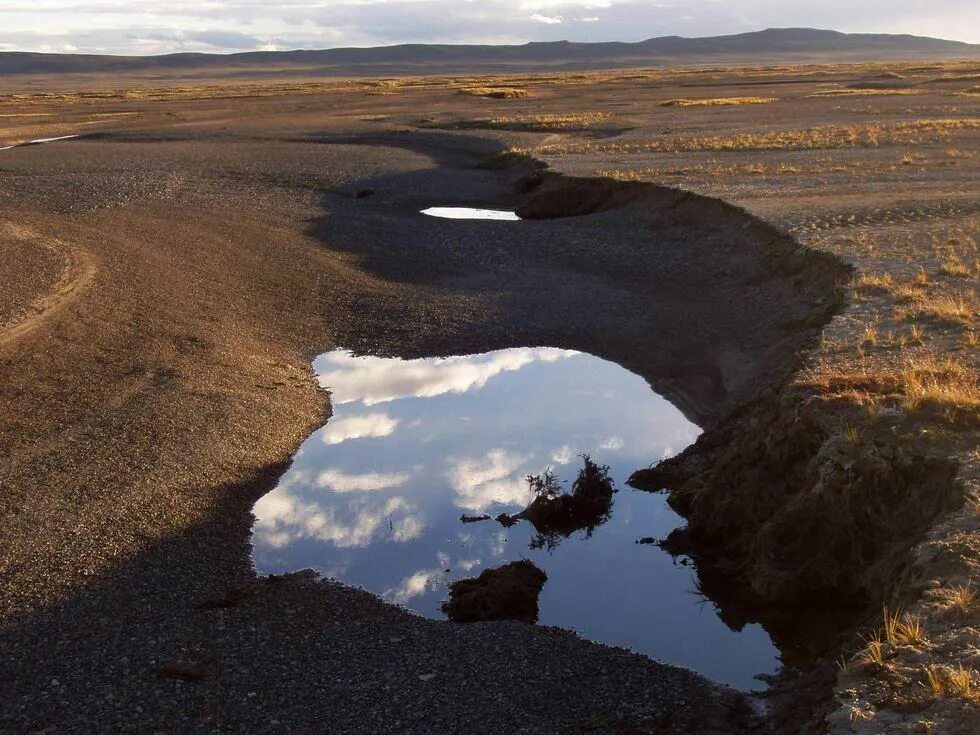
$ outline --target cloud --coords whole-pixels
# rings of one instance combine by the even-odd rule
[[[551,460],[556,463],[561,465],[568,464],[575,457],[575,453],[569,445],[564,445],[551,454]]]
[[[619,450],[623,448],[625,444],[624,439],[619,435],[606,438],[600,445],[601,449],[613,451]]]
[[[515,371],[535,362],[550,362],[574,356],[577,352],[548,348],[520,348],[473,356],[451,357],[435,360],[406,360],[372,357],[356,357],[347,353],[331,353],[316,362],[320,385],[331,390],[331,399],[336,405],[359,401],[369,406],[407,397],[432,397],[448,393],[462,393],[482,387],[495,376],[505,372]]]
[[[528,486],[525,480],[526,471],[520,469],[533,457],[509,452],[503,449],[492,449],[483,458],[456,460],[447,475],[456,495],[456,505],[464,510],[483,511],[495,503],[517,505],[525,503],[528,499]]]
[[[396,487],[403,485],[412,477],[408,472],[394,473],[376,473],[348,474],[336,469],[327,469],[317,473],[314,483],[318,488],[332,491],[338,493],[348,493],[374,491]]]
[[[400,604],[404,604],[430,590],[434,590],[438,588],[440,580],[444,578],[444,574],[439,570],[422,570],[405,578],[395,587],[386,591],[384,597]]]
[[[441,0],[292,0],[284,4],[253,0],[23,0],[3,3],[0,48],[60,50],[67,43],[83,52],[146,54],[180,51],[247,51],[273,47],[284,49],[380,45],[416,42],[443,43],[522,43],[533,40],[634,41],[661,35],[700,36],[742,32],[770,27],[822,27],[847,31],[913,33],[980,42],[980,20],[975,0],[946,0],[926,6],[917,0],[825,0],[819,3],[788,3],[783,0],[657,0],[483,0],[476,2]]]
[[[331,418],[320,433],[321,440],[324,444],[331,445],[339,444],[349,440],[363,438],[376,438],[390,436],[398,426],[399,420],[395,419],[384,413],[368,414]]]
[[[404,498],[396,497],[385,500],[351,503],[346,506],[334,506],[300,497],[282,486],[259,499],[252,510],[257,519],[253,529],[256,544],[279,549],[303,539],[312,539],[342,548],[364,547],[370,544],[382,529],[389,530],[388,522],[397,511],[405,514],[398,521],[399,532],[391,534],[394,541],[406,541],[418,536],[424,528],[422,521],[410,515],[411,507]]]

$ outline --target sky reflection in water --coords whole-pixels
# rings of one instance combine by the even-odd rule
[[[643,536],[663,537],[682,522],[660,496],[631,490],[624,483],[631,471],[684,449],[699,431],[641,378],[612,363],[585,354],[548,348],[519,348],[479,355],[408,361],[350,355],[339,350],[319,357],[314,365],[322,385],[331,391],[335,416],[305,441],[278,487],[255,504],[255,565],[261,573],[280,573],[308,567],[372,591],[431,617],[443,617],[438,608],[449,582],[513,560],[530,558],[550,575],[540,598],[542,624],[573,628],[586,638],[628,647],[662,661],[689,667],[742,688],[755,686],[752,675],[774,670],[776,650],[758,625],[733,633],[716,617],[713,606],[695,595],[692,569],[676,564],[656,546],[635,544]],[[524,476],[549,468],[570,484],[579,469],[583,451],[610,468],[617,487],[611,519],[586,539],[584,530],[564,539],[553,551],[529,549],[534,530],[525,521],[507,530],[493,520],[463,525],[459,516],[520,511],[530,500]]]
[[[422,211],[423,214],[436,217],[452,219],[475,219],[490,220],[517,221],[521,218],[513,211],[484,209],[463,207],[431,207]]]

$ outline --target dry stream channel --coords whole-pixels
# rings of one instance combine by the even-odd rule
[[[313,363],[319,382],[331,395],[333,417],[304,442],[277,488],[255,504],[254,561],[258,572],[276,575],[309,567],[432,618],[445,618],[440,607],[452,582],[513,561],[529,559],[549,575],[540,598],[540,624],[572,629],[590,640],[627,648],[746,690],[760,685],[754,676],[776,670],[779,654],[762,627],[754,623],[733,631],[720,618],[713,603],[699,592],[691,559],[670,557],[654,543],[684,523],[660,495],[634,491],[625,484],[631,472],[655,459],[676,455],[696,439],[701,430],[638,376],[612,362],[577,351],[545,347],[523,347],[471,355],[408,360],[356,355],[342,349],[324,353]],[[570,533],[543,533],[525,520],[510,527],[497,521],[498,514],[517,514],[534,499],[526,477],[551,471],[567,491],[585,456],[608,468],[617,490],[607,514]],[[512,211],[433,206],[421,213],[451,219],[519,220]]]

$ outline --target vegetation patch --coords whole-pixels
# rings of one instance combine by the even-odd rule
[[[899,318],[906,321],[928,321],[949,326],[972,326],[976,313],[976,306],[964,299],[950,296],[942,296],[905,308],[899,314]]]
[[[738,133],[727,135],[672,136],[649,141],[617,142],[578,141],[542,146],[531,151],[540,154],[605,153],[727,151],[807,150],[876,147],[887,145],[918,145],[948,140],[955,133],[980,129],[980,119],[974,118],[957,119],[930,119],[886,124],[876,123],[823,126],[799,129]]]
[[[921,94],[920,90],[904,88],[836,88],[832,89],[820,90],[805,95],[809,98],[834,97],[856,97],[877,96],[900,95],[908,95]]]
[[[661,103],[661,106],[680,106],[684,107],[693,106],[736,106],[745,105],[764,104],[778,101],[778,98],[772,97],[763,97],[748,96],[744,97],[711,98],[701,99],[694,99],[680,98],[667,100]]]
[[[523,98],[530,96],[530,92],[526,89],[510,87],[463,87],[458,90],[458,94],[498,99]]]

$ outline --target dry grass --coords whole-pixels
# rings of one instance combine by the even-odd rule
[[[748,96],[744,97],[737,97],[694,99],[680,98],[667,100],[661,103],[661,106],[680,106],[684,107],[695,106],[733,106],[763,104],[778,101],[778,98],[770,97],[761,97]]]
[[[920,646],[926,642],[926,638],[922,618],[897,611],[891,614],[887,608],[883,608],[883,619],[885,639],[889,646],[894,647],[901,645]]]
[[[512,87],[463,87],[458,90],[458,94],[498,99],[522,98],[529,97],[530,93],[527,89]]]
[[[649,141],[617,142],[574,141],[542,146],[531,151],[540,154],[608,153],[796,150],[837,149],[894,145],[910,146],[945,141],[958,132],[980,129],[980,119],[966,118],[962,119],[932,119],[886,124],[833,125],[798,129],[718,135],[671,136]]]
[[[980,415],[980,386],[975,371],[949,357],[941,362],[932,357],[914,362],[910,361],[901,376],[903,403],[909,411],[929,406],[937,408],[945,412],[948,418],[955,421],[958,417],[957,413],[964,413],[966,417],[975,421]]]
[[[785,163],[769,164],[758,162],[739,164],[722,164],[714,160],[700,165],[682,168],[675,167],[665,168],[647,167],[627,170],[619,169],[598,169],[597,175],[624,181],[638,181],[660,179],[666,176],[683,176],[693,172],[698,174],[707,173],[714,177],[749,175],[778,176],[790,174],[806,173],[811,171],[800,166]],[[816,166],[819,171],[825,173],[827,168]]]
[[[865,327],[864,331],[861,338],[861,343],[866,346],[877,346],[878,342],[878,332],[876,327],[870,325]]]
[[[852,278],[850,285],[852,288],[860,293],[869,293],[874,294],[891,293],[895,284],[893,276],[889,273],[862,273]]]
[[[959,696],[965,698],[972,698],[974,694],[973,690],[975,673],[973,669],[966,669],[961,662],[957,669],[947,669],[947,679],[953,692]]]
[[[975,307],[964,299],[950,296],[941,296],[903,309],[898,313],[898,318],[905,321],[927,321],[950,326],[971,326],[975,317]]]
[[[921,94],[920,90],[910,89],[876,89],[872,88],[866,89],[837,88],[833,89],[821,90],[805,95],[809,98],[834,97],[854,97]]]
[[[956,668],[932,664],[924,667],[924,678],[923,685],[936,697],[956,696],[964,699],[973,700],[977,699],[976,682],[976,672],[960,663]]]
[[[877,402],[886,397],[896,401],[907,411],[935,410],[939,415],[938,419],[954,426],[973,426],[980,423],[980,383],[974,370],[951,357],[941,361],[933,357],[921,357],[914,360],[908,360],[905,369],[899,374],[884,372],[844,374],[824,378],[805,385],[824,394],[849,397],[862,405]],[[921,333],[912,335],[908,342],[921,341]],[[909,634],[915,632],[909,627]]]
[[[483,127],[505,129],[519,129],[537,131],[562,130],[586,128],[611,118],[610,113],[592,112],[590,113],[562,114],[521,115],[485,118],[479,118],[471,122],[476,125]]]
[[[937,665],[929,665],[924,668],[924,685],[934,697],[943,697],[946,691],[945,672],[944,667]]]
[[[974,608],[978,599],[978,592],[970,584],[951,587],[942,592],[942,602],[944,611],[950,613],[956,613],[962,615],[968,615]]]
[[[865,640],[865,645],[856,655],[854,660],[858,663],[865,666],[872,665],[882,666],[884,663],[884,642],[877,631]]]
[[[921,301],[925,299],[925,295],[921,287],[914,284],[902,284],[893,288],[891,294],[896,303],[905,304],[913,303]]]
[[[973,270],[962,261],[959,256],[953,254],[946,258],[942,263],[939,270],[940,275],[955,277],[970,277],[977,269],[975,263]]]

